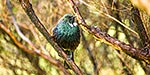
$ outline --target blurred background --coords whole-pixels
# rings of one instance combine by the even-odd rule
[[[87,32],[83,31],[83,35],[80,44],[77,48],[75,52],[75,62],[84,74],[85,75],[150,75],[150,67],[143,62],[134,59],[122,52],[114,49],[114,48],[106,44],[95,39],[92,35]],[[126,25],[133,30],[138,31],[133,20],[133,14],[132,10],[133,6],[130,0],[74,0],[87,24],[87,25],[96,26],[113,37],[127,44],[130,44],[137,48],[141,48],[140,40],[137,36],[106,15],[108,15],[115,18]],[[37,55],[32,55],[25,52],[18,48],[12,41],[9,36],[4,33],[2,29],[0,29],[0,75],[42,75],[40,74],[47,75],[64,75],[62,71],[60,71],[57,67],[50,63],[48,61]],[[31,21],[22,8],[18,0],[11,0],[12,8],[14,15],[22,33],[31,40],[33,44],[40,50],[46,53],[50,53],[52,57],[59,60],[63,63],[63,60],[52,47],[43,36],[36,28]],[[73,11],[69,4],[66,0],[30,0],[31,3],[36,14],[40,20],[51,34],[53,28],[57,23],[58,21],[64,14],[69,13],[73,14]],[[5,0],[0,0],[0,18],[11,31],[18,40],[24,45],[29,48],[32,47],[26,43],[18,34],[13,23],[10,12],[8,10]],[[144,25],[148,28],[150,28],[149,26],[150,20],[148,15],[144,10],[140,10],[140,16]],[[69,70],[72,75],[76,75],[73,71]]]

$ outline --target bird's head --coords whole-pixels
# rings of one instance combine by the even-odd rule
[[[77,24],[75,21],[76,19],[75,20],[76,17],[71,14],[66,14],[59,20],[62,22],[68,23],[71,27],[78,25]]]

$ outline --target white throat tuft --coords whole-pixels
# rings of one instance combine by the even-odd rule
[[[75,21],[73,24],[71,23],[68,24],[72,27],[77,26],[77,23]]]
[[[75,22],[72,24],[75,26],[77,26],[77,23]]]
[[[71,23],[68,24],[72,27],[75,26]]]

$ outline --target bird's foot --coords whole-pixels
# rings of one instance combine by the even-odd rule
[[[69,56],[67,57],[69,61],[70,60],[73,58],[73,52],[66,50],[65,53]]]

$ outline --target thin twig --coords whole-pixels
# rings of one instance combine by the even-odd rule
[[[88,45],[88,43],[83,33],[81,33],[83,42],[84,42],[84,45],[88,52],[88,55],[94,67],[93,71],[94,69],[94,75],[98,75],[98,69],[97,62],[92,52],[92,51]]]
[[[88,4],[82,0],[80,0],[82,3],[91,8],[96,10],[97,11],[101,14],[117,22],[118,24],[119,22],[119,26],[120,25],[132,33],[135,37],[139,38],[139,37],[138,33],[133,30],[126,25],[122,22],[118,20],[114,17],[106,13],[105,13],[102,11],[96,8],[95,7]]]
[[[21,38],[25,41],[32,47],[34,48],[32,49],[36,49],[32,42],[21,32],[16,20],[16,19],[13,12],[12,11],[12,7],[10,3],[10,0],[6,0],[6,2],[7,6],[12,18],[14,26],[15,26],[17,32]]]
[[[17,21],[16,23],[16,19],[13,12],[12,11],[12,7],[9,0],[6,0],[6,3],[8,7],[8,9],[12,17],[13,22],[17,32],[21,38],[25,41],[32,47],[34,51],[33,52],[38,54],[39,55],[43,56],[44,57],[48,57],[48,59],[53,59],[48,53],[48,55],[44,54],[39,50],[35,47],[33,43],[21,32],[19,27],[18,26]],[[64,68],[60,70],[63,70],[64,73],[69,74],[69,72],[67,72],[65,68],[61,65],[62,68]],[[59,66],[61,64],[59,61]],[[56,61],[54,62],[58,61],[54,59]],[[28,51],[29,51],[29,50],[28,49]],[[30,49],[30,51],[31,51],[31,50]],[[51,63],[51,60],[50,61]],[[56,64],[55,63],[55,65],[56,65]],[[57,63],[57,65],[58,65],[58,64]]]
[[[148,34],[145,29],[144,25],[140,16],[140,14],[139,10],[135,7],[132,8],[133,15],[133,19],[135,23],[137,30],[138,33],[140,37],[142,45],[141,47],[146,46],[148,45],[149,39],[147,34]]]
[[[123,70],[125,73],[125,74],[129,75],[133,75],[134,73],[133,72],[128,65],[122,56],[121,52],[119,50],[115,51],[117,56],[118,56],[118,58],[120,61],[123,67],[126,67],[124,68],[123,69]],[[126,37],[128,36],[129,39],[129,36],[127,35],[129,35],[126,29],[121,25],[117,22],[115,21],[113,21],[116,29],[117,29],[116,32],[116,36],[114,37],[118,38],[119,34],[119,28],[118,28],[119,26],[124,33],[125,33]],[[119,11],[114,11],[116,10],[110,12],[114,15],[111,15],[119,21],[122,22],[119,14]],[[115,9],[119,9],[119,3],[120,2],[116,1],[114,2],[113,3],[113,8]],[[109,2],[110,4],[113,2]],[[131,41],[130,44],[132,44]],[[111,4],[111,6],[112,6],[112,5]]]

